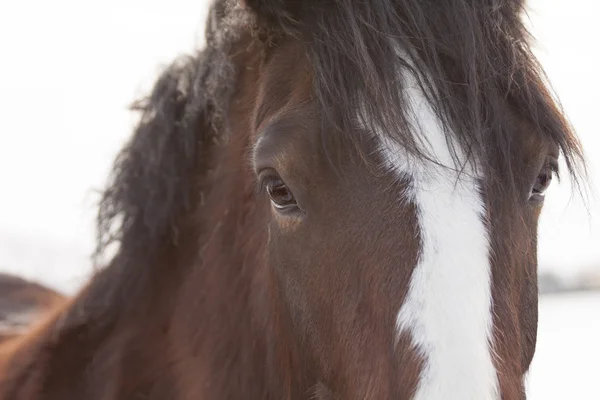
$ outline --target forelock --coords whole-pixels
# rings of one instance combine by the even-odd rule
[[[530,49],[530,37],[522,22],[523,2],[515,0],[401,0],[362,1],[350,0],[311,1],[247,1],[244,6],[252,10],[259,32],[268,32],[269,44],[281,37],[299,39],[305,46],[314,74],[314,95],[329,124],[341,135],[350,130],[359,111],[368,116],[363,122],[388,134],[414,155],[423,157],[409,128],[406,100],[402,94],[407,73],[413,75],[439,119],[452,147],[454,142],[470,158],[477,158],[488,174],[493,175],[505,184],[513,182],[513,158],[510,149],[515,134],[510,115],[527,122],[536,133],[558,145],[575,180],[584,160],[580,145],[552,96],[543,71]],[[516,188],[505,188],[510,192],[516,192]]]

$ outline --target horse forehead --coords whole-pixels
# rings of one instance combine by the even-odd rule
[[[391,139],[394,134],[381,130],[374,132],[381,142],[380,151],[391,173],[409,177],[411,182],[405,196],[416,206],[421,252],[410,280],[408,293],[397,315],[397,336],[410,333],[413,343],[424,357],[425,363],[415,394],[416,399],[441,399],[452,393],[458,398],[478,398],[491,400],[498,398],[498,379],[492,356],[492,293],[489,234],[485,221],[485,207],[481,193],[476,159],[467,159],[463,150],[448,134],[414,76],[407,72],[398,71],[405,76],[401,94],[405,100],[408,128],[419,150],[425,157],[415,156]],[[464,376],[472,376],[472,381],[459,384]],[[448,346],[449,341],[455,345]]]
[[[313,82],[312,71],[304,49],[298,42],[291,41],[283,44],[270,54],[268,60],[263,66],[259,77],[257,99],[253,117],[255,129],[260,131],[260,127],[275,117],[283,114],[296,108],[300,105],[309,102],[312,94]]]

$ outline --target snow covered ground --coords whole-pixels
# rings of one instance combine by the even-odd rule
[[[528,379],[528,395],[530,400],[572,400],[600,400],[600,292],[583,292],[579,293],[561,294],[541,297],[537,349]]]

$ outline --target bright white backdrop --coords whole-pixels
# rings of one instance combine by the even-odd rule
[[[96,190],[101,189],[114,156],[131,132],[136,118],[127,111],[127,104],[148,91],[159,70],[178,55],[202,46],[203,23],[207,5],[204,0],[109,0],[98,3],[72,0],[22,0],[0,3],[0,269],[34,278],[72,294],[90,274],[89,255],[93,249]],[[600,30],[596,19],[600,12],[598,0],[530,0],[530,22],[539,43],[538,53],[567,112],[582,140],[591,162],[590,172],[595,183],[600,176],[600,138],[598,124],[600,81],[596,77],[600,68]],[[591,198],[586,210],[567,184],[554,185],[550,190],[540,228],[540,269],[568,276],[587,268],[600,268],[600,209],[598,200]],[[600,327],[586,324],[592,313],[599,317],[600,298],[585,303],[571,302],[573,310],[585,309],[578,329],[573,315],[548,300],[542,302],[540,333],[541,358],[552,364],[556,346],[569,346],[577,340],[577,329],[600,333]],[[549,368],[533,373],[532,385],[551,389],[533,391],[540,399],[560,392],[551,388],[578,386],[587,395],[593,389],[593,379],[576,382],[553,379],[560,371]],[[587,367],[599,372],[600,349],[597,341],[586,342]],[[568,323],[570,331],[548,336]]]

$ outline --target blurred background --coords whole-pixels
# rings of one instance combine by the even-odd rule
[[[99,3],[70,0],[21,0],[0,3],[0,270],[36,280],[67,294],[74,294],[92,274],[90,256],[94,246],[94,221],[97,201],[114,157],[131,133],[138,116],[128,111],[128,105],[148,91],[160,70],[177,56],[203,46],[203,28],[208,5],[207,0],[107,0]],[[599,2],[595,0],[529,0],[527,23],[537,41],[536,51],[565,110],[581,139],[588,157],[591,188],[583,198],[572,190],[568,179],[553,185],[548,193],[539,232],[540,316],[537,351],[529,377],[529,399],[600,399],[600,202],[597,197],[600,180],[600,138],[597,121],[600,110],[600,51]]]

